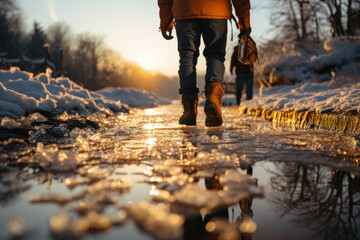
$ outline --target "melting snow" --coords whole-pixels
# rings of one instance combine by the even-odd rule
[[[257,109],[292,110],[315,110],[319,111],[328,110],[351,110],[360,111],[360,64],[359,60],[360,52],[360,44],[358,40],[335,39],[326,40],[323,47],[326,50],[315,56],[310,55],[309,53],[296,51],[292,48],[288,49],[283,49],[282,53],[273,55],[263,61],[260,66],[261,71],[266,72],[276,71],[279,76],[285,76],[291,79],[296,79],[297,84],[293,85],[285,85],[266,88],[262,87],[254,92],[254,99],[247,101],[241,102],[242,107]]]
[[[106,89],[95,92],[85,89],[75,83],[68,78],[62,77],[55,79],[51,77],[51,70],[34,77],[33,74],[21,71],[17,68],[12,68],[8,71],[0,70],[0,117],[8,116],[15,119],[28,113],[39,112],[46,112],[58,114],[63,113],[64,111],[76,113],[76,112],[85,114],[102,111],[105,112],[109,109],[115,112],[128,111],[127,105],[140,108],[149,107],[154,107],[160,104],[169,104],[170,102],[156,97],[155,95],[138,90],[132,89]]]

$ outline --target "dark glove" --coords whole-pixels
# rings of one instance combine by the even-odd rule
[[[170,40],[173,39],[172,32],[174,25],[173,17],[171,17],[164,27],[161,27],[161,31],[162,35],[166,40]]]
[[[171,29],[160,31],[162,32],[162,36],[167,40],[169,40],[173,39],[172,32],[172,28],[169,28]]]
[[[242,36],[246,35],[250,35],[252,30],[251,28],[249,28],[241,30],[239,36],[238,34],[239,40]]]

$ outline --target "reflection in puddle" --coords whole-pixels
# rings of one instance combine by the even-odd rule
[[[308,228],[315,232],[314,237],[318,234],[323,238],[342,239],[354,239],[359,236],[360,212],[360,178],[355,176],[347,171],[331,170],[323,168],[319,166],[303,166],[299,164],[286,165],[282,163],[276,163],[276,171],[271,171],[271,176],[270,185],[273,192],[270,199],[274,203],[277,213],[283,216],[291,214],[294,219],[294,225],[301,228]]]
[[[177,104],[154,109],[138,110],[112,117],[91,116],[92,120],[99,123],[100,128],[79,128],[64,124],[57,129],[67,140],[48,143],[51,126],[39,125],[31,136],[33,144],[10,151],[2,148],[0,166],[0,239],[23,236],[36,239],[48,239],[50,233],[55,238],[88,237],[95,232],[108,239],[117,239],[121,236],[134,239],[148,239],[152,237],[163,239],[173,238],[188,239],[271,239],[356,239],[360,237],[359,230],[360,188],[358,162],[360,157],[358,140],[353,137],[318,131],[298,130],[274,126],[269,122],[250,116],[238,115],[234,108],[224,108],[225,123],[223,127],[208,129],[203,126],[204,115],[200,114],[197,127],[184,127],[177,124],[180,108]],[[77,116],[67,116],[72,122]]]

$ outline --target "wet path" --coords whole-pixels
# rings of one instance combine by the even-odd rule
[[[69,131],[67,140],[55,145],[37,144],[29,155],[19,151],[18,164],[1,162],[0,240],[11,235],[22,234],[25,239],[38,239],[80,237],[87,239],[143,239],[176,237],[183,239],[360,239],[360,178],[358,164],[360,158],[359,143],[355,138],[321,131],[292,129],[273,125],[269,122],[250,116],[237,114],[235,107],[224,107],[224,126],[217,128],[204,128],[204,116],[200,107],[197,127],[184,127],[176,124],[182,108],[179,103],[148,110],[135,110],[131,113],[109,118],[94,116],[94,120],[102,123],[102,129],[75,130]]]

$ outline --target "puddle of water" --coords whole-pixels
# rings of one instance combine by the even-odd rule
[[[220,128],[204,128],[204,114],[200,111],[197,127],[184,127],[177,124],[181,109],[179,104],[154,109],[136,110],[129,115],[122,114],[113,118],[94,117],[103,127],[98,130],[92,129],[85,130],[61,128],[68,137],[68,141],[54,145],[36,143],[32,153],[7,155],[7,160],[1,161],[0,182],[1,187],[0,202],[0,239],[8,239],[9,219],[14,216],[19,216],[25,220],[26,227],[16,218],[9,228],[29,239],[47,239],[51,236],[51,229],[59,229],[64,222],[64,229],[70,232],[74,229],[66,225],[66,217],[54,228],[50,221],[62,209],[73,221],[81,219],[87,228],[81,234],[84,239],[117,239],[121,236],[126,239],[164,238],[159,229],[170,229],[171,236],[181,233],[183,239],[198,239],[204,237],[217,237],[221,239],[319,239],[330,238],[353,239],[360,238],[359,211],[360,207],[359,170],[357,165],[359,158],[359,145],[355,137],[338,135],[322,131],[296,130],[283,127],[275,127],[269,122],[250,116],[238,115],[233,107],[224,108],[225,125]],[[37,142],[48,131],[43,127],[33,134]],[[139,228],[134,221],[142,218],[146,225]],[[174,221],[184,217],[184,222],[179,228]],[[104,218],[102,224],[91,219],[96,212],[98,220]],[[104,223],[111,221],[112,228],[106,228]],[[42,202],[36,202],[34,196],[41,196]],[[138,205],[143,199],[149,202]],[[146,235],[141,228],[151,232]],[[44,195],[50,203],[44,203]],[[124,212],[128,217],[123,220]],[[59,200],[67,204],[58,204]]]

